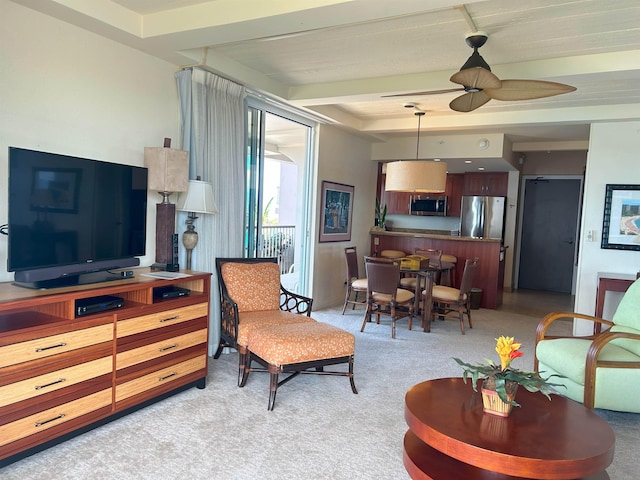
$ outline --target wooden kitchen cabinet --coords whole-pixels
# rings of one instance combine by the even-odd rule
[[[30,290],[7,283],[0,284],[0,467],[60,442],[171,394],[194,386],[204,388],[207,377],[210,273],[190,272],[189,276],[177,279],[164,279],[142,276],[149,269],[138,269],[136,277],[104,283],[46,290]],[[124,306],[115,309],[78,316],[76,301],[105,295],[116,296],[124,299]],[[191,290],[188,296],[164,299],[154,294],[158,288],[173,285]]]
[[[507,196],[508,188],[508,173],[504,172],[491,172],[485,173],[473,172],[473,173],[464,173],[464,184],[463,195],[468,195]]]
[[[380,174],[379,177],[380,180],[379,185],[379,197],[383,206],[387,204],[387,214],[400,214],[409,215],[409,205],[411,197],[411,193],[405,192],[385,192],[385,186],[386,174]]]
[[[463,194],[464,184],[464,174],[447,174],[447,180],[445,194],[447,197],[447,210],[446,215],[456,217],[460,216],[461,206],[461,198]]]

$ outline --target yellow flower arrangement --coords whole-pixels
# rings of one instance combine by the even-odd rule
[[[477,382],[481,377],[492,387],[494,386],[501,400],[514,406],[519,406],[513,398],[509,399],[507,393],[514,393],[516,386],[520,385],[532,392],[540,392],[550,399],[549,393],[557,393],[553,387],[564,385],[549,382],[552,377],[562,377],[556,374],[544,378],[537,372],[527,372],[511,368],[511,361],[524,355],[520,350],[523,344],[515,342],[513,337],[501,336],[496,339],[496,349],[501,361],[500,367],[487,358],[487,364],[473,365],[454,358],[457,363],[464,368],[463,375],[464,383],[471,376],[473,390],[477,392]]]

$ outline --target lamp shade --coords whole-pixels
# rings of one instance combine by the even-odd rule
[[[386,170],[385,191],[425,193],[440,193],[445,191],[446,187],[446,180],[447,164],[443,162],[425,161],[399,161],[386,164]]]
[[[211,183],[198,180],[188,180],[188,191],[180,196],[177,203],[177,210],[198,213],[214,214],[218,212],[217,208],[214,201],[212,184]]]
[[[148,177],[149,181],[148,185],[150,190],[161,192],[186,192],[188,188],[188,172],[189,168],[187,151],[161,147],[145,147],[144,152],[144,161],[149,170]]]

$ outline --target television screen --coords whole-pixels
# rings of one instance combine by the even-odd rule
[[[31,276],[39,279],[131,265],[120,264],[118,260],[145,255],[146,238],[147,168],[131,166],[24,149],[9,147],[9,220],[8,271],[16,271],[16,280],[28,278],[31,271],[45,269],[46,274]]]

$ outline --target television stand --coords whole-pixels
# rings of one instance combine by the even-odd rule
[[[8,464],[191,387],[204,388],[207,376],[210,285],[211,274],[190,271],[188,276],[170,279],[148,277],[149,268],[135,269],[135,277],[111,276],[114,281],[39,291],[17,287],[9,283],[0,283],[0,469]],[[122,307],[88,314],[78,313],[77,304],[102,296],[118,297],[123,300]],[[168,287],[188,289],[191,295],[163,298],[156,293]]]
[[[44,280],[32,282],[20,282],[16,281],[12,282],[14,285],[31,289],[47,289],[67,287],[81,285],[87,285],[95,283],[100,283],[124,279],[120,275],[104,271],[75,275],[70,275],[48,280]]]

